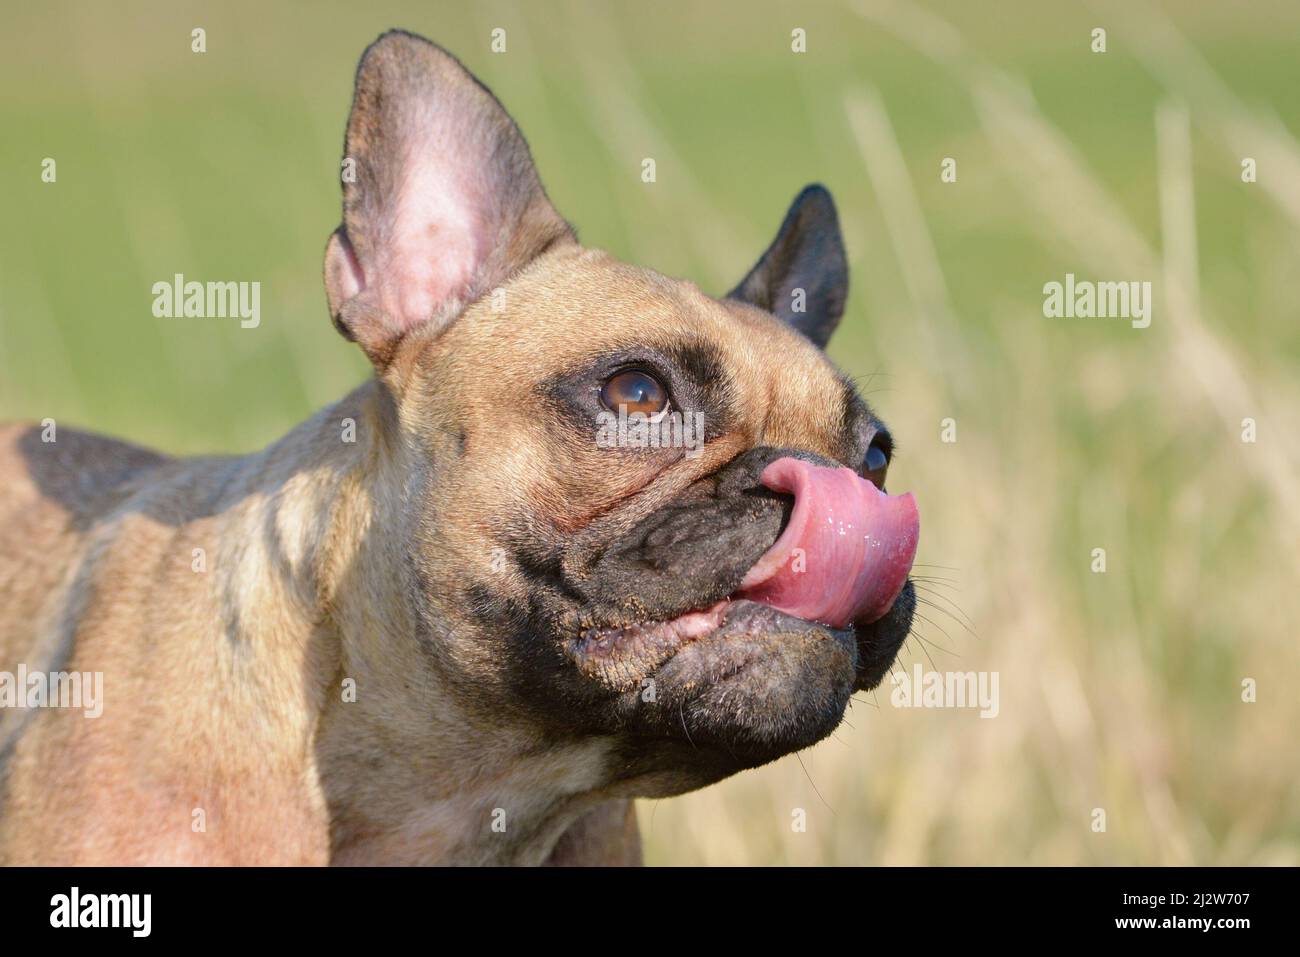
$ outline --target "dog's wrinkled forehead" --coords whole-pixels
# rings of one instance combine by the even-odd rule
[[[465,398],[484,416],[498,422],[502,403],[558,391],[590,389],[616,368],[641,367],[664,379],[678,412],[703,414],[708,436],[739,433],[749,445],[760,443],[808,449],[841,460],[853,454],[845,433],[863,411],[852,388],[814,343],[765,311],[735,300],[711,298],[692,284],[624,263],[602,252],[570,247],[541,259],[496,294],[477,302],[426,354],[427,376]]]

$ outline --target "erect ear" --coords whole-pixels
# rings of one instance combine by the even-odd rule
[[[809,185],[795,198],[773,242],[752,269],[728,297],[768,310],[824,349],[844,312],[848,283],[847,264],[835,206],[829,193],[820,185]]]
[[[574,241],[570,227],[548,202],[523,135],[498,101],[453,56],[421,37],[392,30],[373,42],[360,59],[347,131],[343,167],[343,223],[328,240],[324,269],[327,298],[334,322],[345,336],[358,342],[379,370],[388,365],[401,338],[416,327],[445,328],[470,303],[502,283],[554,243]]]

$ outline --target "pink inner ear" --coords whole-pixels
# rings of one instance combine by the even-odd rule
[[[406,148],[407,162],[391,217],[391,224],[372,277],[386,312],[406,331],[435,317],[448,302],[464,297],[471,289],[476,274],[489,252],[486,226],[491,200],[473,169],[464,168],[469,155],[456,156],[436,148],[437,142],[462,142],[467,132],[433,119],[431,132],[438,133]]]
[[[327,280],[336,283],[340,302],[345,302],[355,297],[366,287],[364,273],[353,248],[345,233],[340,230],[334,238],[331,250],[331,261],[328,267],[332,273]]]

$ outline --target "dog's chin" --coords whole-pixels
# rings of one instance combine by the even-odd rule
[[[887,671],[910,625],[913,602],[910,583],[889,614],[875,624],[837,630],[748,600],[728,599],[670,620],[585,632],[569,645],[569,655],[582,673],[616,690],[614,709],[623,745],[620,757],[630,792],[640,796],[669,796],[708,784],[741,770],[758,766],[821,741],[841,722],[854,690],[876,686]]]

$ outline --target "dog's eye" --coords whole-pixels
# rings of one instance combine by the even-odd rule
[[[656,378],[640,370],[626,370],[613,375],[604,384],[600,393],[601,402],[609,409],[616,412],[624,406],[628,415],[639,412],[652,417],[665,410],[668,403],[667,390]]]
[[[872,444],[868,450],[863,465],[863,476],[878,488],[883,490],[889,461],[889,457],[886,451],[881,445]]]

